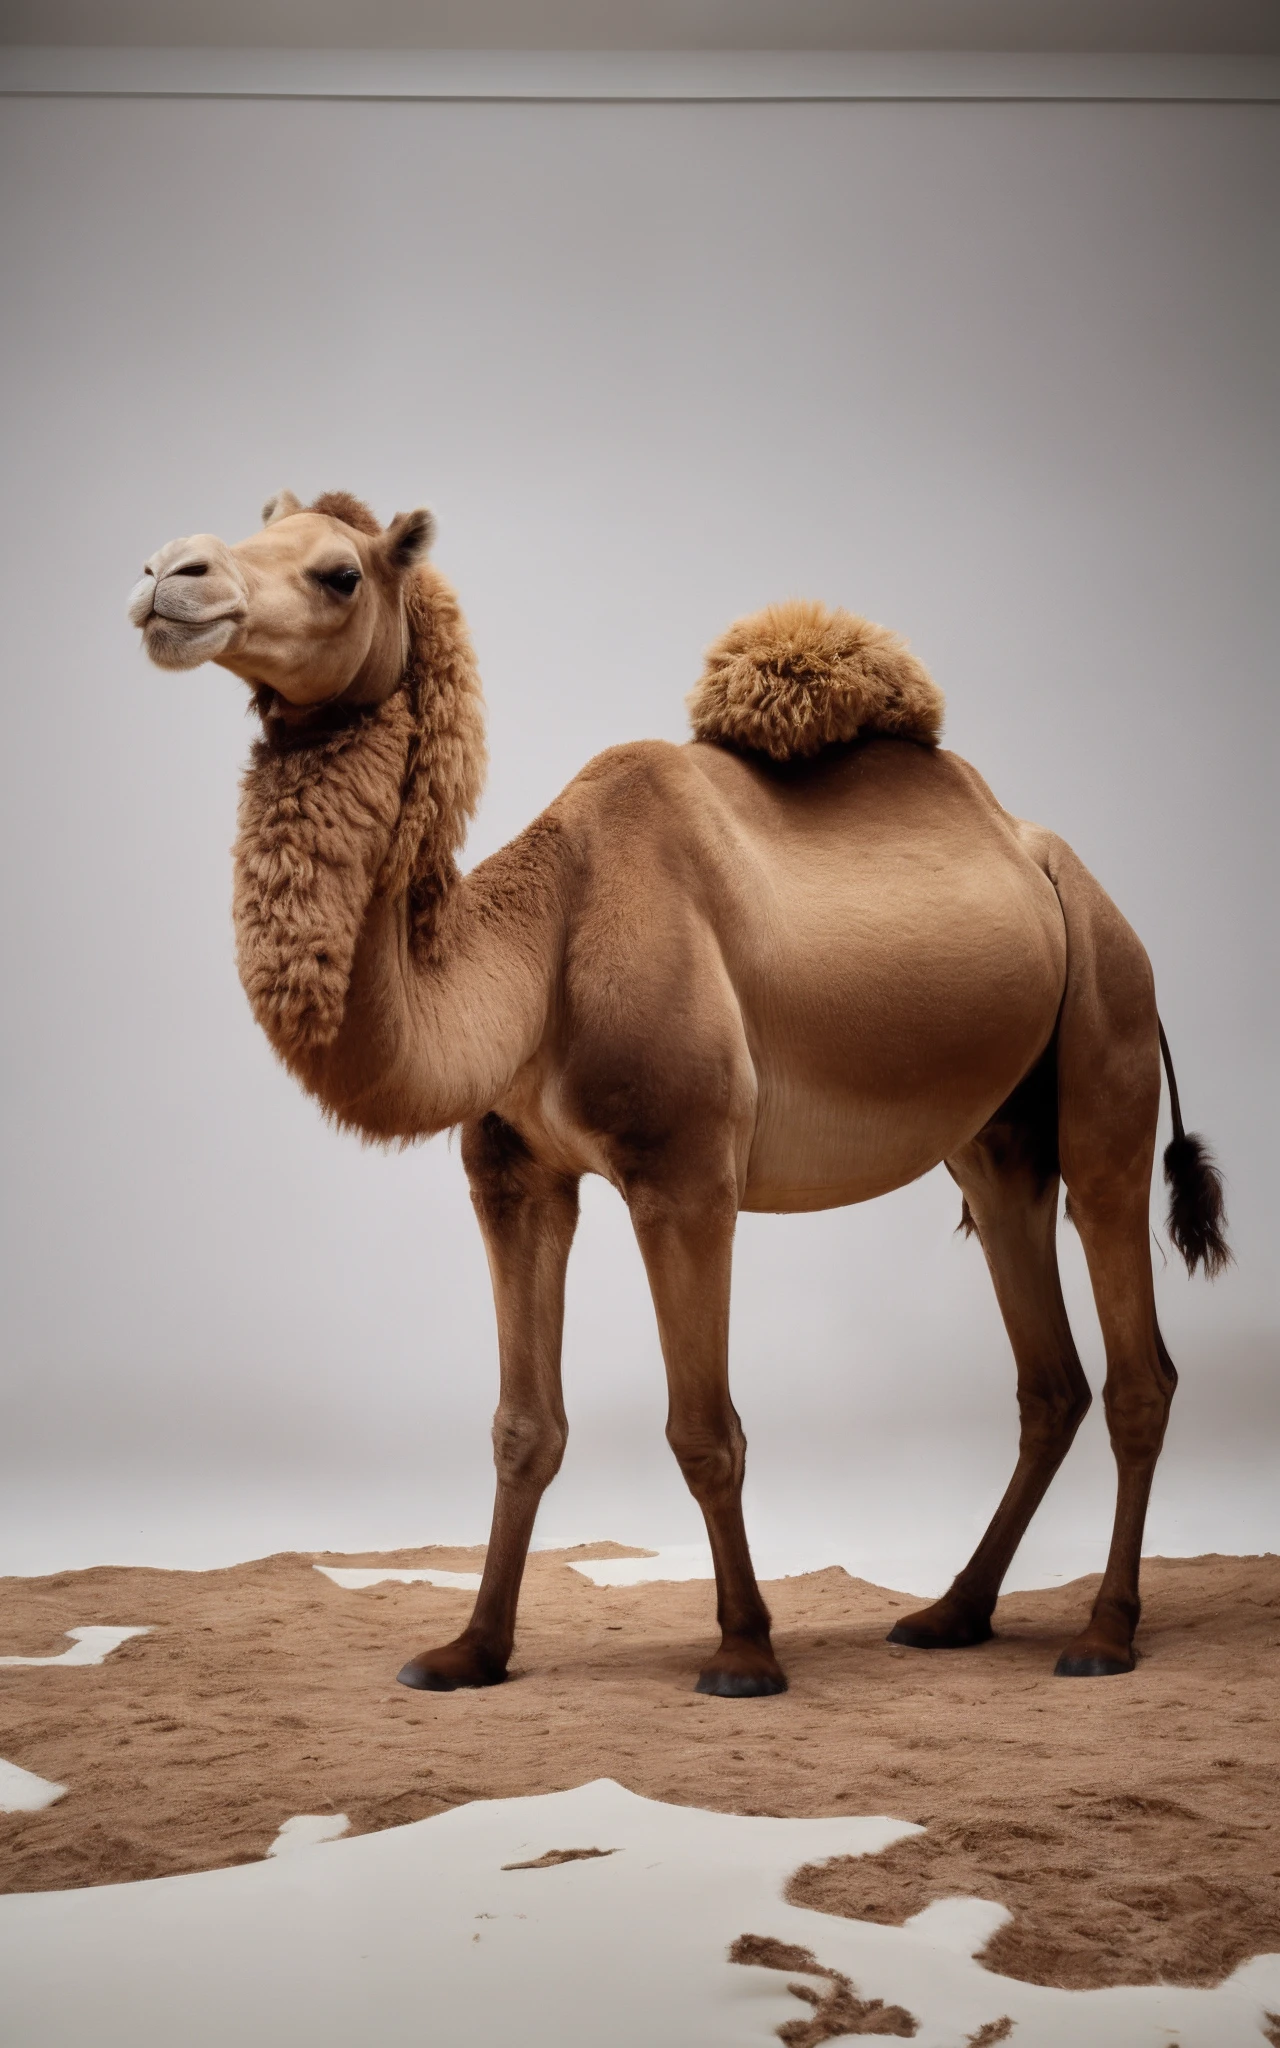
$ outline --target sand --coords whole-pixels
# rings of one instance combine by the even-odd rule
[[[1280,1951],[1280,1814],[1276,1696],[1280,1672],[1280,1557],[1149,1560],[1143,1570],[1146,1607],[1135,1674],[1093,1682],[1054,1679],[1055,1655],[1085,1615],[1096,1581],[1007,1598],[996,1613],[997,1640],[974,1650],[926,1653],[886,1645],[883,1634],[913,1600],[831,1569],[767,1587],[790,1693],[758,1702],[706,1699],[690,1689],[713,1635],[713,1591],[705,1581],[598,1589],[564,1561],[622,1551],[598,1545],[531,1559],[511,1683],[482,1693],[414,1694],[393,1682],[405,1655],[456,1633],[471,1609],[469,1593],[415,1584],[345,1592],[293,1553],[207,1574],[111,1568],[0,1582],[0,1655],[56,1656],[70,1627],[148,1625],[96,1667],[19,1666],[0,1671],[0,1756],[70,1789],[43,1812],[0,1815],[0,1891],[95,1885],[260,1859],[290,1815],[345,1812],[355,1833],[424,1817],[467,1800],[560,1790],[606,1775],[652,1798],[728,1811],[799,1816],[882,1813],[924,1824],[927,1834],[875,1857],[809,1866],[791,1881],[795,1903],[897,1923],[940,1895],[972,1894],[1006,1903],[1014,1916],[983,1952],[985,1964],[1022,1980],[1079,1987],[1159,1982],[1214,1984],[1250,1955]],[[317,1561],[476,1570],[480,1552],[438,1549]]]

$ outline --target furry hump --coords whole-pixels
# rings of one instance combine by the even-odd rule
[[[708,650],[703,675],[687,700],[695,737],[770,756],[775,761],[812,757],[827,745],[881,733],[936,746],[942,730],[944,696],[904,641],[888,629],[844,610],[830,610],[814,601],[790,600],[739,620]]]

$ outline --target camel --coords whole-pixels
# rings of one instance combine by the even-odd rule
[[[239,971],[254,1014],[283,1063],[332,1119],[374,1141],[405,1142],[461,1125],[463,1159],[492,1274],[500,1353],[492,1531],[473,1615],[458,1639],[410,1658],[398,1678],[428,1691],[487,1686],[505,1679],[534,1517],[567,1443],[560,1370],[565,1278],[583,1174],[603,1175],[625,1199],[652,1292],[669,1390],[667,1438],[707,1523],[721,1642],[696,1679],[700,1693],[741,1698],[785,1690],[742,1519],[745,1437],[729,1391],[730,1262],[739,1211],[811,1211],[870,1200],[946,1163],[988,1263],[1016,1362],[1021,1431],[1015,1472],[975,1553],[942,1597],[896,1623],[890,1640],[928,1650],[982,1643],[1012,1557],[1091,1401],[1062,1302],[1055,1247],[1060,1180],[1085,1252],[1106,1348],[1105,1410],[1118,1473],[1111,1551],[1088,1623],[1056,1661],[1059,1676],[1108,1676],[1133,1670],[1144,1516],[1177,1377],[1157,1325],[1147,1229],[1164,1053],[1175,1133],[1165,1155],[1170,1233],[1190,1269],[1214,1276],[1228,1258],[1221,1178],[1203,1141],[1185,1134],[1147,957],[1129,925],[1062,839],[1007,814],[974,769],[939,746],[943,697],[903,640],[867,619],[794,600],[739,622],[713,647],[691,699],[692,741],[624,743],[596,757],[512,843],[464,875],[457,860],[486,769],[481,690],[454,591],[427,558],[434,522],[423,509],[380,523],[354,496],[330,491],[305,507],[287,491],[267,503],[262,529],[232,547],[206,533],[171,541],[149,560],[129,606],[151,660],[174,671],[212,661],[248,683],[261,725],[242,784],[233,888]]]

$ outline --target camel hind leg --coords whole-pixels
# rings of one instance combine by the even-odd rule
[[[1091,1399],[1066,1316],[1055,1251],[1059,1184],[1057,1154],[1055,1050],[1053,1045],[989,1124],[946,1164],[965,1195],[966,1211],[979,1235],[1015,1358],[1021,1424],[1018,1461],[1008,1487],[974,1555],[939,1602],[899,1620],[888,1640],[920,1648],[962,1647],[988,1640],[999,1588],[1026,1529],[1067,1452]]]
[[[1139,1570],[1147,1507],[1177,1377],[1156,1323],[1151,1284],[1146,1190],[1139,1195],[1072,1197],[1072,1209],[1085,1247],[1107,1358],[1104,1404],[1117,1471],[1117,1507],[1107,1565],[1087,1628],[1064,1649],[1056,1668],[1058,1676],[1104,1676],[1134,1669],[1134,1638],[1140,1614]]]
[[[1150,1243],[1149,1203],[1160,1098],[1159,1028],[1151,968],[1140,942],[1097,883],[1069,849],[1055,841],[1048,845],[1046,866],[1061,901],[1067,928],[1069,966],[1058,1035],[1059,1150],[1072,1213],[1085,1251],[1106,1355],[1104,1403],[1117,1472],[1117,1507],[1108,1561],[1089,1624],[1064,1651],[1056,1667],[1059,1676],[1103,1676],[1133,1670],[1134,1636],[1140,1612],[1139,1568],[1147,1505],[1177,1376],[1157,1328]]]
[[[1068,973],[1056,1035],[1057,1159],[1086,1255],[1106,1354],[1105,1410],[1117,1469],[1117,1508],[1107,1566],[1089,1625],[1064,1651],[1056,1667],[1060,1676],[1102,1676],[1132,1671],[1139,1606],[1139,1568],[1146,1509],[1177,1376],[1156,1324],[1149,1240],[1149,1198],[1160,1095],[1159,1032],[1150,964],[1134,933],[1088,871],[1062,842],[1037,832],[1032,843],[1061,902],[1068,942]],[[1048,1160],[1044,1118],[1027,1094],[1051,1075],[1044,1061],[982,1132],[949,1163],[977,1223],[1018,1363],[1023,1429],[1019,1462],[1009,1489],[974,1557],[940,1602],[900,1622],[890,1638],[922,1647],[943,1647],[985,1640],[1000,1579],[1088,1404],[1088,1392],[1065,1321],[1052,1243],[1058,1180]],[[1037,1130],[1044,1155],[1036,1168]]]

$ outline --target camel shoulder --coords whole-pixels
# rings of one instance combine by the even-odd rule
[[[588,805],[632,792],[638,797],[666,792],[688,781],[690,745],[655,738],[618,743],[604,750],[587,762],[562,792],[558,804],[574,798]]]
[[[589,760],[549,807],[546,816],[554,819],[566,838],[585,852],[603,837],[614,848],[620,843],[635,845],[654,833],[666,836],[676,814],[705,799],[705,793],[690,759],[690,745],[661,740],[638,740],[612,746]]]
[[[638,741],[615,746],[594,757],[522,831],[472,869],[467,878],[468,905],[472,912],[520,910],[528,917],[557,901],[563,905],[580,901],[587,877],[622,848],[638,859],[670,826],[673,801],[682,785],[688,787],[688,770],[681,765],[686,749],[666,741]]]

